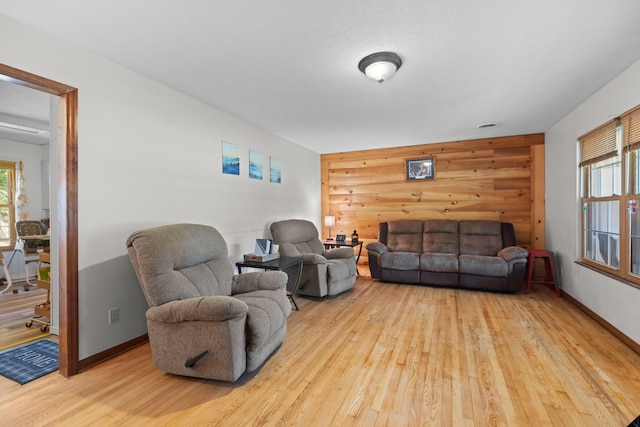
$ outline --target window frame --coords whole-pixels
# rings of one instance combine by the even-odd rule
[[[635,201],[635,206],[640,205],[640,188],[636,188],[640,178],[640,168],[638,168],[640,153],[636,156],[632,156],[632,152],[639,149],[639,141],[628,140],[629,133],[627,128],[632,119],[640,120],[640,106],[637,106],[613,120],[578,138],[580,153],[583,157],[583,143],[585,139],[615,122],[616,134],[616,145],[620,159],[620,175],[616,178],[620,180],[620,194],[615,194],[598,197],[592,197],[590,193],[590,171],[592,166],[603,159],[597,159],[589,161],[582,160],[579,165],[580,181],[580,222],[581,226],[580,253],[580,263],[592,269],[635,287],[640,288],[640,273],[632,274],[631,246],[631,204]],[[618,268],[598,262],[586,257],[588,247],[585,234],[587,230],[587,223],[586,204],[597,202],[609,202],[618,200],[619,206],[619,249],[618,254],[619,264]],[[633,211],[636,215],[640,215],[640,209]],[[631,157],[637,157],[635,163]],[[635,193],[631,194],[632,188]]]
[[[0,160],[0,169],[4,169],[8,170],[8,204],[0,204],[0,208],[8,208],[9,216],[9,241],[8,245],[4,245],[0,241],[0,250],[12,250],[14,246],[14,242],[16,241],[16,235],[15,224],[16,220],[15,215],[15,203],[16,181],[16,163],[14,162],[4,160]]]

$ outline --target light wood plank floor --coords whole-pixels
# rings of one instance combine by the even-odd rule
[[[640,414],[640,356],[552,291],[538,284],[530,294],[509,295],[382,283],[360,276],[354,291],[323,301],[298,298],[301,310],[289,316],[289,330],[283,346],[256,374],[244,376],[236,384],[177,377],[153,368],[148,344],[68,379],[54,373],[22,386],[0,377],[0,417],[3,425],[105,426],[112,425],[333,426],[625,426]]]
[[[35,323],[29,329],[25,326],[27,322],[34,314],[34,306],[47,301],[47,290],[35,287],[31,287],[29,291],[23,291],[24,282],[13,285],[12,289],[18,289],[20,293],[14,294],[11,289],[0,295],[0,350],[8,346],[39,338],[48,335],[40,331],[41,324]]]

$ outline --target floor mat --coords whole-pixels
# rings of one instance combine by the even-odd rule
[[[33,380],[57,370],[58,370],[58,344],[47,340],[42,340],[20,347],[9,350],[0,354],[0,375],[22,384],[25,384]]]

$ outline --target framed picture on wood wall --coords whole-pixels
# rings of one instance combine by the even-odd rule
[[[406,179],[407,181],[422,180],[435,180],[435,157],[425,157],[427,158],[413,159],[408,159],[405,161]]]

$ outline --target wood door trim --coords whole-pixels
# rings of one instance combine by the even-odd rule
[[[77,132],[78,90],[73,87],[2,64],[0,64],[0,79],[58,96],[59,113],[57,118],[58,134],[58,190],[59,279],[59,373],[66,377],[79,373],[78,316],[78,242],[77,173],[78,169],[77,146],[78,141]]]

